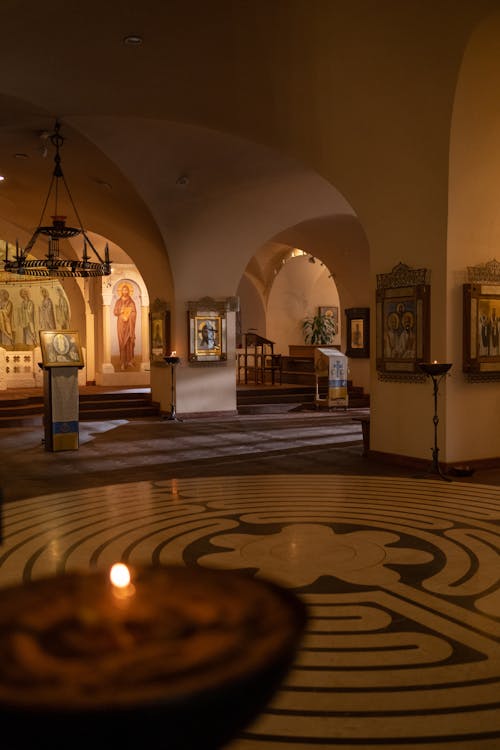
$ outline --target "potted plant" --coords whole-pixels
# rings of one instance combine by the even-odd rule
[[[331,311],[327,311],[325,314],[317,313],[315,315],[305,318],[302,324],[302,330],[304,335],[305,343],[316,345],[328,345],[332,343],[334,337],[337,333],[337,324],[334,319]]]

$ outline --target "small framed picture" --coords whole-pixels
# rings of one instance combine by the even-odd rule
[[[43,365],[45,367],[54,367],[69,366],[84,367],[84,362],[83,355],[78,331],[60,330],[43,330],[39,331]]]
[[[330,317],[334,324],[335,328],[335,333],[337,333],[339,329],[338,323],[339,311],[338,306],[319,306],[318,309],[319,315],[324,316]]]
[[[350,308],[345,310],[347,332],[346,355],[351,358],[368,358],[370,355],[370,333],[369,329],[370,315],[370,308]]]

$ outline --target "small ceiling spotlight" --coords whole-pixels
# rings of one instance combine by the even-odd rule
[[[112,185],[108,182],[99,178],[95,180],[97,184],[101,186],[104,189],[108,190],[112,190]]]
[[[184,174],[182,174],[177,179],[175,184],[181,187],[186,187],[189,185],[190,181],[188,176]]]
[[[134,46],[136,47],[142,45],[144,39],[140,36],[135,34],[130,34],[132,35],[128,35],[123,38],[123,43],[128,46]]]
[[[310,262],[308,263],[314,264],[316,262],[314,257],[312,256],[310,256],[308,260]]]

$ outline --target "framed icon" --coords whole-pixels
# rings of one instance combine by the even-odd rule
[[[43,330],[39,332],[43,366],[46,367],[54,367],[69,366],[84,367],[84,362],[83,355],[78,331],[60,330]]]
[[[368,358],[370,355],[370,332],[369,328],[370,316],[370,308],[350,308],[345,310],[347,334],[346,351],[346,355],[351,358]]]
[[[430,285],[427,281],[429,274],[428,269],[413,269],[401,263],[388,274],[381,274],[377,276],[378,285],[376,295],[376,366],[379,373],[413,377],[422,375],[417,363],[428,361],[430,348]]]
[[[219,310],[200,309],[188,312],[189,358],[190,363],[210,363],[226,361],[227,357],[226,315]]]
[[[164,357],[170,354],[171,349],[170,326],[170,312],[167,307],[167,303],[157,299],[151,306],[149,315],[150,333],[150,360],[153,365],[158,364],[164,365]]]
[[[491,284],[478,284],[463,284],[463,371],[469,373],[500,373],[500,286]]]

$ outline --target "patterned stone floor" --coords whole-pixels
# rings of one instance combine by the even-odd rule
[[[4,541],[0,549],[0,586],[63,571],[106,567],[117,560],[231,568],[272,579],[301,595],[310,609],[307,633],[292,670],[267,710],[230,746],[230,750],[317,750],[321,747],[339,750],[420,750],[424,746],[440,750],[498,750],[500,746],[500,562],[499,551],[500,487],[393,476],[290,474],[168,478],[72,489],[7,503],[4,510]]]

